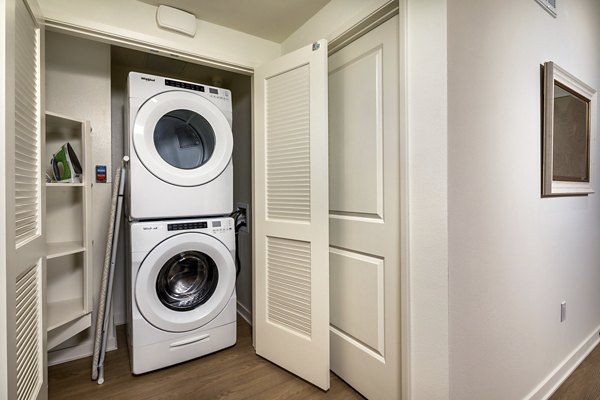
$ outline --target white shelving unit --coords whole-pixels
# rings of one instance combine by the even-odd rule
[[[91,164],[90,147],[87,142],[91,131],[89,122],[75,118],[46,111],[46,157],[48,161],[67,141],[71,144],[82,166],[81,182],[73,183],[51,182],[46,183],[47,270],[48,351],[52,349],[91,326],[92,322],[92,252],[90,228],[91,214]],[[47,174],[52,177],[51,169],[48,165]]]

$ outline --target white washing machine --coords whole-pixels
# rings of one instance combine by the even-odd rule
[[[230,218],[132,222],[128,226],[129,255],[127,278],[128,310],[128,341],[132,371],[136,375],[196,358],[236,344],[236,295],[235,291],[236,271],[234,259],[235,244],[234,221]]]
[[[130,220],[180,218],[229,214],[233,208],[233,178],[232,155],[233,147],[231,94],[229,90],[130,71],[128,78],[128,95],[126,117],[125,154],[130,156],[127,184],[127,212]]]

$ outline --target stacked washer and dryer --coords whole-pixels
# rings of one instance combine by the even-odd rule
[[[232,154],[233,146],[231,93],[225,89],[151,75],[130,72],[127,85],[125,154],[130,156],[126,195],[126,211],[129,219],[128,230],[127,294],[128,298],[128,340],[133,374],[140,374],[202,356],[233,345],[236,341],[236,304],[235,229],[233,219],[228,217],[233,207],[233,179]]]

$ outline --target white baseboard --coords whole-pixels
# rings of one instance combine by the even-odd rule
[[[600,342],[600,325],[570,354],[531,392],[524,398],[530,400],[541,400],[548,399],[571,374]]]
[[[126,324],[127,322],[126,313],[124,312],[116,312],[113,314],[114,322],[114,323],[116,326]]]
[[[251,311],[248,310],[244,305],[239,302],[237,302],[237,312],[251,327],[252,325],[252,316]]]

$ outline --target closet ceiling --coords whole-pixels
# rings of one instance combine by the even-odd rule
[[[144,3],[155,5],[166,5],[192,13],[199,19],[227,27],[279,43],[285,39],[331,0],[218,0],[138,0]]]

